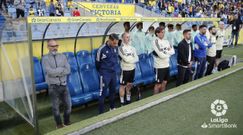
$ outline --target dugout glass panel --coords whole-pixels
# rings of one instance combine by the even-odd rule
[[[5,102],[16,112],[25,120],[35,128],[36,123],[35,118],[35,111],[34,107],[35,105],[33,101],[33,87],[32,64],[32,57],[30,51],[28,37],[27,23],[25,19],[7,19],[0,32],[1,36],[0,57],[0,73],[2,85],[3,93],[3,101]]]

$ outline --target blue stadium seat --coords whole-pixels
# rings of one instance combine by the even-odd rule
[[[78,54],[76,55],[79,66],[81,66],[83,64],[88,64],[88,63],[92,64],[93,63],[91,55],[89,52],[90,51],[84,50],[82,50],[76,53]]]
[[[45,81],[45,80],[41,64],[38,58],[37,57],[33,57],[34,72],[34,76],[35,80],[36,91],[40,91],[43,90],[48,89],[48,85]]]
[[[91,51],[91,55],[93,62],[93,64],[94,62],[95,64],[96,56],[98,49],[94,49]]]
[[[173,71],[170,71],[173,73],[169,75],[174,76],[178,74],[177,63],[177,53],[176,53],[170,57],[171,67],[169,68]]]
[[[140,85],[142,85],[145,81],[142,77],[142,75],[139,63],[136,63],[135,74],[134,80],[134,84],[135,86]]]
[[[80,68],[80,73],[81,81],[82,85],[83,83],[84,93],[91,93],[93,95],[93,99],[98,99],[99,97],[99,93],[100,87],[98,73],[97,73],[95,65],[91,64],[83,64]]]
[[[154,67],[153,64],[154,66],[154,62],[153,53],[150,53],[149,55],[151,66],[152,67]]]
[[[71,71],[70,75],[68,77],[67,85],[71,96],[72,106],[76,106],[79,105],[84,104],[92,100],[93,100],[93,94],[89,93],[84,93],[81,83],[79,75],[77,62],[73,52],[66,52],[64,53],[67,57],[68,61],[70,65]]]
[[[150,58],[148,54],[143,54],[139,55],[139,63],[142,75],[143,80],[144,78],[144,82],[145,86],[146,84],[150,84],[150,83],[154,82],[155,78],[154,80],[154,72],[151,62]]]
[[[4,27],[5,22],[6,20],[4,16],[0,13],[0,30],[1,32]]]
[[[169,68],[170,72],[170,76],[174,76],[175,74],[174,68],[173,65],[171,58],[170,59],[169,63],[170,61],[170,67]]]

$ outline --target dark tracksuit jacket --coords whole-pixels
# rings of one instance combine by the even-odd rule
[[[99,113],[103,113],[104,111],[104,100],[108,90],[109,88],[110,103],[110,107],[111,109],[114,108],[114,100],[115,92],[117,81],[116,72],[119,65],[118,62],[118,47],[114,48],[110,47],[107,43],[103,45],[98,49],[96,57],[96,67],[100,75],[101,83],[100,95],[99,102]]]

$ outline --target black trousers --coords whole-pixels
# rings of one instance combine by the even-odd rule
[[[24,13],[25,15],[24,10],[20,9],[16,9],[16,14],[18,19],[21,15],[21,17],[24,17]]]
[[[213,57],[207,56],[207,60],[208,64],[207,68],[206,75],[211,75],[212,73],[212,71],[216,62],[216,57]]]
[[[191,76],[191,72],[190,68],[186,68],[179,65],[178,66],[178,74],[176,86],[179,86],[188,82],[189,82],[189,81],[191,77],[189,76]]]
[[[64,116],[64,123],[65,125],[69,125],[70,123],[71,105],[72,107],[71,102],[69,91],[68,91],[66,86],[50,85],[49,89],[49,93],[52,104],[52,109],[55,121],[57,126],[62,125],[62,122],[60,114],[60,106],[63,105],[64,111],[63,118]]]
[[[234,46],[236,46],[238,43],[239,35],[239,31],[232,31],[231,38],[232,40],[231,45],[233,45],[233,42],[235,38],[235,40]]]
[[[5,7],[5,9],[7,9],[7,5],[6,0],[0,0],[0,9],[2,10],[3,9],[2,6],[3,4]]]

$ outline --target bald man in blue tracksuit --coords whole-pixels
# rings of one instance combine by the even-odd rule
[[[96,58],[96,66],[98,71],[100,75],[100,82],[101,88],[100,86],[99,105],[99,112],[100,114],[104,112],[104,101],[107,94],[108,88],[109,90],[110,110],[113,110],[115,107],[114,99],[115,95],[115,91],[117,82],[116,79],[117,79],[116,74],[116,69],[118,66],[118,47],[117,47],[119,39],[117,35],[115,34],[111,34],[108,41],[98,49],[97,55]]]
[[[200,78],[203,77],[204,72],[205,70],[206,62],[207,48],[213,47],[212,46],[210,42],[207,38],[205,34],[206,34],[207,26],[205,25],[201,25],[199,28],[200,33],[197,34],[194,38],[194,46],[195,44],[194,55],[195,61],[198,63],[195,76],[194,78],[195,80]]]

